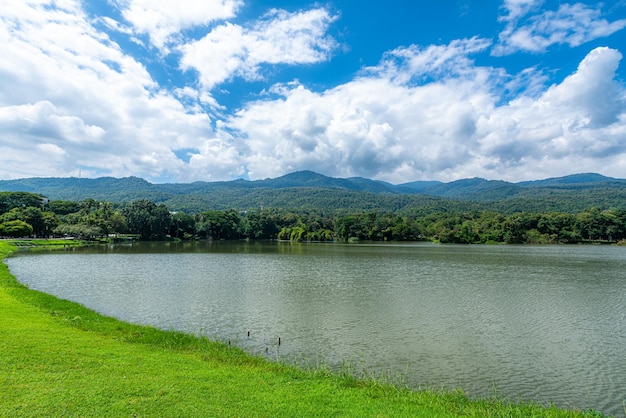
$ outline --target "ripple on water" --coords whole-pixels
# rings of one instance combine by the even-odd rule
[[[266,250],[242,251],[246,244],[223,244],[218,251],[187,253],[122,253],[88,254],[88,250],[52,255],[20,256],[7,260],[13,273],[31,287],[79,302],[108,315],[135,322],[205,334],[223,341],[232,340],[255,354],[296,358],[309,357],[334,365],[352,359],[367,370],[406,373],[407,380],[416,386],[461,387],[472,396],[489,396],[495,393],[513,400],[529,400],[582,409],[592,408],[614,415],[622,414],[626,373],[626,248],[567,246],[546,247],[405,245],[401,246],[300,246],[292,251],[269,244]]]

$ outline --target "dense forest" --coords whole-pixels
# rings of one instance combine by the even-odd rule
[[[103,200],[86,199],[79,202],[47,199],[39,195],[25,192],[0,192],[0,237],[36,237],[69,236],[84,239],[113,239],[122,235],[135,237],[142,240],[193,240],[276,239],[296,242],[319,241],[403,241],[429,240],[444,243],[506,243],[510,244],[545,243],[622,242],[626,239],[626,210],[619,208],[600,209],[593,207],[574,213],[552,211],[548,212],[519,212],[506,214],[490,210],[451,210],[408,214],[399,212],[374,210],[348,213],[344,210],[284,210],[269,208],[244,211],[233,210],[208,210],[194,213],[172,212],[166,205],[145,199],[124,203],[114,203]]]
[[[334,178],[308,171],[289,173],[279,178],[252,181],[239,179],[230,181],[181,183],[173,184],[153,184],[137,177],[84,179],[72,178],[38,178],[11,180],[0,180],[0,191],[27,192],[45,195],[52,200],[82,201],[89,198],[108,201],[114,204],[124,204],[143,199],[166,205],[169,210],[194,214],[209,210],[258,211],[262,205],[266,208],[278,208],[292,212],[319,211],[347,214],[369,212],[390,213],[413,217],[442,212],[493,211],[507,215],[523,212],[565,212],[574,214],[595,206],[602,210],[613,208],[626,209],[626,180],[611,178],[592,173],[571,175],[558,178],[516,183],[476,178],[443,183],[434,181],[419,181],[397,185],[363,178]]]

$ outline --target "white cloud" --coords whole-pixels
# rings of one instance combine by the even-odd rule
[[[444,172],[453,169],[460,161],[469,159],[479,109],[489,107],[491,102],[489,88],[483,88],[488,69],[465,67],[460,76],[451,77],[444,82],[413,85],[411,76],[399,77],[410,67],[418,76],[431,69],[425,69],[420,53],[435,59],[435,62],[462,61],[468,57],[464,54],[474,48],[459,48],[456,42],[446,48],[428,49],[424,51],[411,47],[386,56],[386,61],[356,80],[320,94],[308,90],[301,86],[291,88],[283,87],[284,98],[270,101],[261,101],[251,104],[237,114],[227,125],[245,136],[246,163],[251,175],[257,178],[270,177],[299,167],[342,176],[360,175],[395,180],[411,175],[415,179],[426,173]]]
[[[51,102],[43,101],[34,104],[0,107],[0,125],[2,132],[19,132],[20,137],[30,137],[34,139],[51,139],[66,143],[78,143],[82,144],[99,143],[105,134],[104,130],[100,126],[87,125],[80,117],[63,115]],[[24,142],[19,138],[15,138],[16,143]],[[5,139],[9,139],[14,135],[8,134]]]
[[[422,49],[415,45],[398,48],[385,54],[382,61],[378,66],[365,70],[392,79],[398,83],[407,83],[411,81],[417,82],[450,77],[463,77],[465,73],[471,77],[475,76],[476,68],[469,56],[485,50],[491,45],[491,41],[475,37],[468,39],[455,40],[447,45],[432,45]]]
[[[515,21],[526,15],[531,11],[537,9],[543,4],[544,0],[504,0],[502,9],[507,13],[499,17],[499,21]]]
[[[221,139],[209,139],[200,148],[197,153],[192,154],[189,162],[188,173],[189,179],[201,179],[205,181],[213,181],[217,180],[230,179],[241,176],[245,173],[245,169],[242,164],[240,152],[232,143],[227,140]]]
[[[217,85],[234,77],[242,77],[248,80],[258,79],[262,77],[260,66],[264,64],[310,64],[327,60],[336,46],[336,42],[326,35],[327,28],[336,18],[323,9],[315,9],[306,11],[291,13],[280,10],[273,10],[249,28],[229,23],[217,27],[200,40],[182,46],[181,68],[186,71],[193,70],[198,72],[200,81],[206,90],[210,90]]]
[[[561,4],[556,12],[548,10],[520,22],[517,18],[524,16],[534,5],[532,1],[511,2],[518,7],[508,4],[509,15],[500,19],[508,22],[506,28],[499,34],[499,43],[494,47],[493,54],[498,55],[505,55],[520,51],[526,51],[536,53],[545,52],[550,46],[566,44],[573,47],[581,45],[592,40],[608,36],[626,27],[626,18],[610,22],[602,18],[602,13],[600,9],[593,9],[581,3],[571,4]]]
[[[203,38],[180,47],[179,31],[219,20],[226,7],[194,19],[179,15],[170,26],[134,23],[132,36],[141,30],[168,46],[180,48],[180,66],[187,70],[188,85],[177,85],[168,90],[156,81],[137,57],[130,56],[105,33],[98,31],[93,24],[125,33],[129,31],[115,22],[86,16],[78,0],[5,0],[0,16],[0,178],[77,175],[79,168],[84,176],[139,176],[155,181],[225,180],[248,173],[252,179],[278,176],[293,170],[309,169],[341,177],[360,175],[398,183],[420,179],[450,180],[478,176],[515,180],[553,176],[589,170],[620,177],[626,172],[626,96],[623,83],[615,77],[622,55],[617,49],[597,48],[589,52],[574,73],[552,86],[545,86],[547,69],[534,66],[509,75],[504,69],[477,65],[473,56],[486,53],[494,42],[478,37],[454,40],[444,45],[398,47],[384,54],[379,65],[365,68],[351,81],[320,92],[294,81],[267,86],[260,100],[244,104],[234,113],[210,95],[212,91],[236,77],[256,81],[268,75],[267,66],[317,63],[328,59],[338,45],[326,32],[337,17],[322,8],[290,13],[275,9],[255,22],[239,25],[221,22]],[[528,51],[557,42],[573,45],[606,34],[622,24],[605,22],[594,8],[566,5],[552,15],[534,15],[541,1],[507,0],[501,20],[514,31],[529,27]],[[126,7],[151,7],[160,16],[166,16],[169,5],[125,2]],[[499,47],[518,51],[523,43],[500,38]],[[561,22],[563,36],[559,37],[555,22]]]
[[[25,161],[30,161],[31,171],[38,175],[71,175],[82,166],[84,174],[121,176],[133,174],[156,178],[166,172],[175,177],[184,170],[184,165],[170,150],[198,146],[213,135],[210,118],[204,113],[186,107],[171,94],[161,89],[141,64],[121,51],[120,47],[101,32],[96,31],[75,1],[55,2],[49,1],[29,2],[11,0],[0,16],[0,99],[0,122],[3,134],[0,140],[3,151],[9,152],[10,158],[0,166],[0,177],[11,177],[24,171]]]
[[[542,98],[553,107],[577,110],[577,114],[586,121],[586,125],[593,127],[605,127],[617,121],[624,111],[622,91],[613,79],[623,55],[616,50],[602,47],[591,51],[579,65],[576,73],[566,78],[560,85],[551,87]]]
[[[620,176],[626,155],[626,123],[624,87],[613,80],[622,54],[609,48],[599,48],[591,52],[581,63],[577,72],[535,97],[523,96],[509,103],[500,104],[495,85],[500,84],[502,75],[499,70],[466,65],[467,56],[455,57],[449,54],[450,48],[440,48],[443,60],[464,61],[464,71],[443,80],[416,85],[408,77],[399,82],[392,68],[415,68],[419,74],[424,66],[411,67],[410,62],[421,62],[420,52],[434,58],[433,51],[407,47],[402,54],[407,63],[398,62],[398,53],[391,57],[393,64],[382,62],[377,73],[372,70],[358,79],[319,94],[300,86],[283,86],[274,90],[283,94],[282,98],[251,103],[226,123],[244,143],[235,145],[243,154],[241,158],[253,178],[273,177],[296,169],[310,169],[336,176],[365,176],[396,182],[433,178],[447,180],[477,176],[514,180],[555,176],[582,170],[597,171],[600,166],[606,174]]]
[[[213,22],[234,17],[236,12],[243,5],[243,0],[178,0],[174,1],[168,0],[114,0],[126,20],[132,24],[136,32],[142,34],[149,34],[150,42],[158,48],[167,51],[167,46],[172,40],[172,36],[177,34],[181,31],[196,26],[205,26]]]
[[[623,136],[626,126],[624,87],[613,81],[617,67],[622,56],[619,52],[608,48],[597,48],[589,53],[579,66],[577,71],[559,84],[552,86],[535,100],[523,97],[497,109],[478,123],[481,143],[480,153],[487,157],[496,171],[503,173],[509,170],[513,178],[531,170],[548,173],[577,172],[593,167],[592,171],[597,171],[600,166],[605,170],[621,165],[626,153],[626,144]],[[612,171],[613,175],[619,175],[617,171]]]
[[[44,153],[53,157],[61,157],[66,155],[67,154],[65,150],[58,146],[58,145],[50,143],[44,143],[39,145],[36,147]]]
[[[123,28],[110,19],[89,19],[76,1],[55,2],[51,0],[34,2],[12,1],[0,15],[0,113],[2,163],[0,167],[0,177],[13,177],[24,173],[29,161],[37,161],[36,165],[30,164],[28,174],[42,176],[74,175],[80,167],[84,176],[118,176],[137,175],[153,180],[184,181],[231,178],[243,174],[243,152],[236,148],[237,138],[216,138],[212,122],[202,105],[218,111],[226,111],[207,91],[198,91],[190,86],[173,89],[171,93],[161,88],[139,61],[128,55],[105,34],[93,28],[92,21],[118,31]],[[335,43],[323,33],[334,18],[321,8],[297,13],[274,10],[246,29],[238,27],[245,41],[253,41],[247,46],[246,55],[231,71],[247,72],[252,78],[262,64],[287,63],[310,63],[326,59]],[[180,15],[176,21],[179,29],[199,22]],[[189,150],[190,155],[179,159],[174,150]],[[215,40],[228,52],[230,47],[222,37]],[[165,13],[168,8],[154,2],[153,9]],[[224,80],[233,76],[227,72],[219,76]],[[130,9],[143,3],[126,3]],[[217,28],[217,33],[230,27],[225,25]],[[210,70],[203,67],[203,74]]]

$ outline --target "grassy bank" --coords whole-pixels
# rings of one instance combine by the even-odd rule
[[[590,413],[560,410],[528,404],[511,404],[497,400],[471,401],[461,394],[426,391],[411,391],[371,381],[360,381],[350,375],[332,374],[324,370],[303,370],[250,356],[237,348],[180,333],[133,325],[102,316],[79,305],[28,289],[17,282],[4,263],[0,264],[0,416],[203,416],[256,416],[260,417],[295,416],[415,416],[419,417],[474,416],[507,416],[576,417],[594,415]],[[0,257],[4,258],[18,247],[7,242],[0,242]]]

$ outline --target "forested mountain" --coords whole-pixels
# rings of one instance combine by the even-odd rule
[[[136,177],[118,178],[106,177],[93,179],[77,178],[34,178],[0,181],[0,191],[15,191],[37,193],[54,200],[80,201],[88,198],[118,203],[144,199],[165,204],[170,210],[195,213],[210,209],[224,210],[232,208],[240,210],[268,207],[304,210],[309,209],[353,212],[377,210],[413,214],[466,210],[494,210],[502,213],[559,211],[577,212],[593,206],[601,209],[626,208],[626,181],[591,173],[534,181],[515,183],[477,178],[460,180],[447,183],[432,181],[419,181],[397,185],[358,177],[350,178],[333,178],[309,171],[300,171],[273,179],[250,181],[240,179],[231,181],[170,184],[153,184]]]
[[[587,188],[591,186],[601,185],[605,187],[624,187],[626,184],[626,180],[608,177],[595,173],[583,173],[581,174],[576,174],[563,177],[552,178],[541,180],[521,182],[517,184],[526,187],[544,187],[567,188]]]

